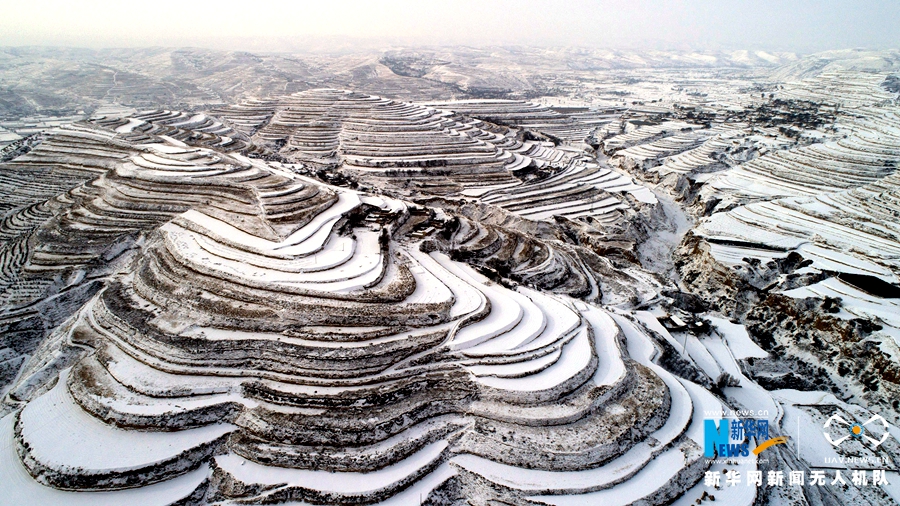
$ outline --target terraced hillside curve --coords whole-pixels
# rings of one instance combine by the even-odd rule
[[[408,234],[411,203],[330,187],[265,164],[205,150],[158,144],[145,146],[75,194],[56,241],[42,241],[42,248],[95,243],[79,257],[86,264],[108,244],[98,239],[124,233],[112,225],[143,230],[140,252],[102,283],[103,287],[35,349],[6,398],[15,406],[0,422],[7,448],[0,457],[3,474],[13,480],[12,499],[22,502],[102,501],[128,503],[136,486],[146,491],[142,503],[181,501],[231,503],[409,503],[410,497],[467,497],[527,503],[536,495],[593,494],[629,480],[656,503],[694,483],[702,469],[698,422],[691,413],[694,401],[681,384],[649,360],[648,348],[631,358],[633,346],[652,346],[640,325],[576,299],[525,287],[507,288],[440,252],[422,250],[423,238]],[[652,471],[640,472],[659,453],[674,458],[670,480],[644,482]],[[30,254],[25,268],[72,269],[59,262],[74,255],[38,255]],[[519,469],[535,479],[508,481],[504,468]],[[380,218],[360,221],[359,213]]]

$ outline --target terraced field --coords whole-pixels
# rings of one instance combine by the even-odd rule
[[[289,160],[315,165],[339,166],[342,170],[362,178],[385,178],[378,185],[397,185],[399,179],[423,192],[442,195],[461,193],[504,208],[526,218],[595,216],[602,222],[613,222],[621,217],[617,210],[632,208],[621,196],[627,192],[640,202],[654,202],[652,194],[625,175],[600,167],[582,154],[581,147],[555,146],[552,142],[528,139],[523,133],[528,130],[581,143],[600,120],[579,119],[522,102],[490,101],[436,103],[426,106],[404,103],[336,90],[313,90],[275,101],[245,104],[219,112],[226,122],[245,123],[247,118],[256,118],[251,129],[255,143],[273,145]],[[541,175],[538,182],[529,181],[535,172]]]
[[[886,76],[852,71],[827,71],[783,85],[775,95],[783,119],[796,107],[812,109],[809,104],[823,104],[825,114],[818,128],[774,127],[779,117],[768,118],[769,125],[723,121],[687,132],[661,124],[630,126],[631,132],[606,128],[603,148],[613,156],[611,163],[653,182],[693,206],[699,221],[676,252],[676,266],[687,286],[717,310],[744,321],[757,338],[782,353],[786,364],[808,363],[811,355],[819,376],[857,403],[887,412],[895,419],[900,385],[892,376],[900,355],[900,322],[896,317],[900,264],[898,230],[897,168],[900,127],[896,97],[882,86]],[[766,360],[757,362],[755,373],[760,384],[803,385],[797,374],[783,374],[785,365]],[[856,348],[865,340],[882,350],[874,353]],[[857,331],[844,326],[870,325]],[[635,145],[633,139],[647,139]]]
[[[732,265],[747,257],[768,261],[795,251],[811,262],[808,269],[839,275],[806,287],[786,291],[794,297],[815,296],[840,297],[843,301],[845,318],[875,316],[887,326],[883,329],[900,342],[900,327],[894,316],[895,300],[870,285],[879,281],[889,285],[900,284],[898,258],[898,231],[895,219],[899,212],[897,196],[897,164],[900,160],[900,112],[895,105],[875,106],[866,104],[855,108],[839,121],[837,138],[806,146],[779,151],[725,171],[711,178],[700,193],[701,200],[717,199],[727,211],[715,213],[694,231],[712,245],[711,253],[724,264]],[[871,88],[872,78],[843,88],[850,96],[878,97],[877,89]],[[814,98],[832,88],[834,76],[825,76],[815,83],[806,96]]]
[[[793,62],[769,75],[798,72],[800,78],[743,85],[727,72],[720,82],[685,71],[629,84],[628,93],[670,93],[616,108],[553,107],[525,100],[422,97],[412,102],[327,87],[183,111],[111,104],[84,116],[87,120],[40,130],[28,145],[0,165],[0,395],[0,504],[383,504],[387,505],[896,504],[897,486],[837,485],[777,487],[709,485],[711,474],[789,471],[852,470],[847,457],[883,464],[892,483],[900,457],[900,324],[899,320],[900,110],[884,74],[836,69],[800,72]],[[757,412],[773,438],[788,438],[758,458],[706,458],[707,423],[735,410]],[[821,430],[834,414],[886,438],[875,448],[858,438],[839,448]],[[421,62],[394,55],[378,64],[413,73]],[[448,79],[450,64],[432,60],[423,72]],[[882,415],[883,429],[867,424]]]
[[[39,248],[25,255],[20,276],[87,269],[129,230],[145,230],[139,251],[36,349],[7,395],[26,405],[3,418],[4,438],[11,443],[2,461],[5,476],[15,477],[15,501],[131,501],[133,485],[149,486],[148,500],[170,502],[192,494],[222,501],[397,501],[438,488],[475,487],[484,479],[496,481],[496,496],[524,502],[526,495],[594,492],[626,479],[650,462],[651,449],[635,453],[631,446],[663,431],[694,474],[698,471],[698,440],[683,435],[692,422],[689,396],[658,395],[667,384],[650,365],[632,362],[626,348],[632,340],[648,339],[637,330],[628,338],[610,313],[567,296],[498,284],[402,230],[419,208],[403,202],[334,188],[244,158],[164,144],[142,144],[94,181],[71,189],[69,207],[53,229],[60,239],[41,238]],[[544,250],[544,258],[523,253],[509,260],[527,274],[562,268],[566,283],[573,284],[571,257]],[[464,252],[491,248],[485,236],[495,232],[465,221],[454,240]],[[538,475],[538,482],[510,482],[495,475],[509,465]],[[593,280],[584,276],[577,291],[593,299],[599,295]],[[669,496],[679,490],[663,482],[659,494]],[[630,472],[623,472],[615,459],[630,461]],[[360,222],[359,213],[381,219]]]
[[[158,143],[163,136],[193,146],[214,148],[221,151],[228,152],[243,150],[249,146],[246,137],[216,119],[205,114],[190,114],[178,111],[156,110],[131,115],[125,118],[119,117],[110,117],[95,114],[91,122],[112,129],[124,139],[137,144]]]

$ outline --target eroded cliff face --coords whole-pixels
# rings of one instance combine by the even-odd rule
[[[817,283],[829,277],[825,274],[796,274],[797,267],[809,263],[796,256],[761,267],[758,262],[749,262],[744,269],[728,269],[709,255],[709,246],[694,236],[689,236],[679,248],[676,260],[684,285],[703,300],[702,309],[716,311],[744,324],[749,334],[760,347],[770,353],[772,357],[749,359],[744,366],[744,372],[767,390],[788,389],[829,391],[844,398],[850,398],[892,418],[896,422],[898,413],[895,401],[898,387],[896,344],[891,337],[880,332],[884,327],[874,319],[838,317],[842,302],[839,298],[823,297],[796,298],[783,295],[781,291]]]

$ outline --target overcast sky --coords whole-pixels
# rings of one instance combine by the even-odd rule
[[[860,47],[887,48],[900,46],[900,0],[581,0],[565,1],[543,0],[412,0],[366,1],[332,0],[280,2],[261,0],[230,1],[164,0],[74,1],[0,0],[0,45],[41,45],[90,47],[193,46],[262,51],[296,50],[316,44],[355,45],[413,45],[490,44],[565,45],[646,49],[759,49],[803,52]]]

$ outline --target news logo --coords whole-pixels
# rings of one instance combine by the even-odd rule
[[[720,458],[748,457],[752,453],[756,455],[773,446],[787,442],[787,437],[781,437],[769,438],[769,421],[765,419],[732,419],[724,418],[719,420],[709,419],[704,419],[704,456],[709,459]],[[751,449],[750,438],[756,441],[755,447]]]

